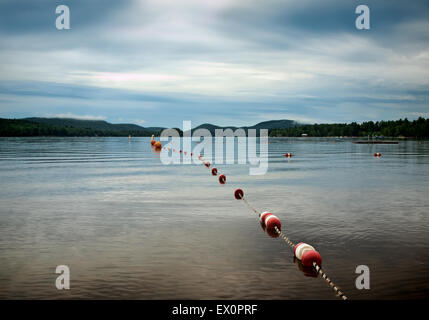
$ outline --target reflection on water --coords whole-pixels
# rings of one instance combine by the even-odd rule
[[[317,139],[270,139],[269,150],[270,161],[268,174],[261,176],[248,176],[248,165],[216,165],[218,169],[227,175],[227,185],[220,185],[205,167],[193,165],[162,165],[158,154],[151,152],[148,138],[134,138],[130,144],[126,138],[0,138],[0,298],[44,298],[213,299],[336,299],[332,291],[322,279],[306,276],[294,262],[292,250],[281,240],[269,237],[261,228],[255,215],[240,201],[234,199],[233,192],[236,187],[243,188],[249,201],[260,210],[271,210],[281,219],[284,230],[294,243],[304,241],[316,247],[322,256],[325,271],[351,299],[424,298],[429,292],[429,212],[429,143],[408,141],[393,145],[356,145],[347,140]],[[61,264],[69,265],[71,272],[71,291],[58,291],[55,287],[55,267]],[[355,288],[355,267],[362,264],[368,265],[371,271],[371,289],[360,291]],[[290,160],[284,157],[286,151],[295,154]],[[382,158],[374,158],[373,152],[382,152]]]

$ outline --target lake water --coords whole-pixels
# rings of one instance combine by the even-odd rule
[[[224,186],[202,165],[162,165],[158,153],[152,152],[148,138],[113,138],[0,138],[0,298],[59,299],[69,298],[98,299],[339,299],[322,278],[305,277],[294,261],[292,249],[281,239],[270,238],[262,229],[255,214],[233,196],[234,188],[243,188],[250,203],[260,211],[270,210],[281,219],[284,232],[296,243],[302,241],[312,244],[323,256],[323,269],[350,299],[408,299],[429,297],[429,142],[402,141],[397,145],[357,145],[348,140],[270,138],[268,173],[260,176],[250,176],[248,165],[216,165],[228,178]],[[66,264],[71,270],[71,290],[57,290],[55,286],[55,267]],[[370,290],[357,290],[355,285],[357,265],[367,265],[370,270]],[[284,157],[287,151],[295,155],[289,160]],[[382,152],[382,158],[374,158],[373,152]]]

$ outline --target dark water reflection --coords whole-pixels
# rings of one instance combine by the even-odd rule
[[[233,197],[234,187],[242,187],[251,203],[260,210],[271,210],[281,219],[287,234],[295,242],[304,241],[313,244],[322,255],[325,272],[353,299],[402,299],[425,298],[429,292],[429,142],[404,141],[397,145],[356,145],[348,141],[297,139],[270,139],[269,150],[270,160],[268,174],[261,176],[249,176],[247,165],[218,165],[219,169],[227,174],[227,184],[221,187],[203,166],[187,165],[164,166],[149,147],[148,139],[135,138],[130,145],[127,138],[1,138],[0,145],[0,298],[60,299],[64,298],[193,299],[337,299],[323,280],[305,276],[294,261],[290,248],[281,240],[268,237],[263,231],[253,213]],[[71,291],[58,291],[55,287],[55,266],[67,264],[71,270]],[[371,271],[371,290],[358,291],[355,287],[355,267],[361,264],[368,265]],[[282,155],[291,151],[295,156],[289,161]],[[376,151],[384,154],[379,160],[371,156]]]

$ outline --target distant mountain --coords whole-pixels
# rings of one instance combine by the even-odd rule
[[[130,135],[135,136],[151,136],[152,134],[159,136],[164,127],[144,127],[133,124],[114,124],[101,120],[84,120],[69,118],[46,118],[32,117],[21,119],[0,119],[0,136],[126,136]],[[201,125],[193,129],[206,129],[214,136],[216,129],[230,129],[235,130],[239,128],[243,128],[247,132],[248,129],[260,129],[279,130],[298,127],[298,123],[292,120],[273,120],[259,123],[253,126],[248,127],[238,127],[230,126],[222,127],[207,123]],[[178,131],[182,134],[181,130]]]
[[[253,126],[249,127],[251,129],[286,129],[296,127],[300,125],[299,123],[293,120],[290,120],[285,119],[281,120],[274,120],[261,122]]]
[[[152,132],[156,132],[160,133],[163,130],[167,128],[161,127],[144,127],[145,130],[148,130]]]
[[[151,128],[145,128],[138,125],[132,124],[112,124],[102,120],[84,120],[69,118],[42,118],[34,117],[32,118],[24,118],[23,120],[49,125],[65,127],[75,128],[96,130],[119,131],[154,131],[158,132],[160,130],[151,130]]]
[[[235,130],[238,128],[236,127],[231,127],[233,126],[226,127],[222,127],[215,125],[207,123],[200,125],[196,127],[193,129],[191,130],[194,131],[200,129],[207,129],[213,135],[215,134],[215,130],[218,129],[224,129],[222,130],[229,129]]]
[[[222,130],[230,129],[235,130],[239,128],[243,129],[247,132],[248,129],[266,129],[270,130],[277,129],[287,129],[296,127],[302,125],[293,120],[282,119],[284,120],[274,120],[261,122],[252,126],[248,127],[239,127],[229,126],[223,127],[207,123],[201,125],[194,128],[193,130],[202,129],[208,129],[213,136],[215,133],[215,129],[224,129]]]
[[[133,124],[113,124],[100,120],[82,120],[67,118],[26,118],[24,119],[0,119],[0,136],[126,136],[130,135],[135,136],[145,136],[158,135],[163,128],[146,128]]]

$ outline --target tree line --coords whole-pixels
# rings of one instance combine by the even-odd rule
[[[0,136],[7,137],[19,137],[42,136],[128,136],[128,135],[145,137],[153,134],[157,134],[159,133],[146,130],[114,130],[104,129],[80,128],[69,126],[49,125],[25,120],[13,119],[0,119]]]
[[[324,124],[300,125],[290,128],[282,129],[269,129],[269,135],[275,137],[299,137],[305,134],[312,137],[361,137],[372,136],[422,138],[429,138],[429,119],[419,118],[411,122],[407,118],[394,121],[370,121],[359,124],[355,122],[350,123]],[[0,119],[0,136],[6,137],[35,136],[128,136],[128,135],[145,137],[154,134],[159,136],[160,132],[148,130],[118,130],[75,127],[70,126],[52,125],[25,120],[13,119]]]
[[[370,121],[359,124],[355,122],[349,123],[324,124],[302,125],[291,128],[283,129],[273,129],[269,131],[269,136],[282,137],[300,137],[302,134],[314,137],[361,137],[372,136],[397,137],[420,138],[429,138],[429,118],[427,119],[420,117],[416,120],[410,122],[407,118],[394,121],[378,121],[376,122]]]

